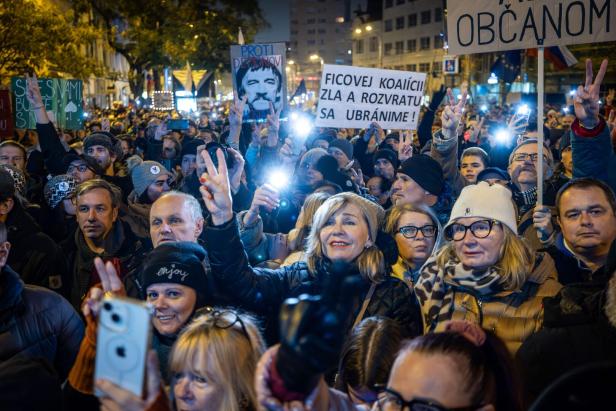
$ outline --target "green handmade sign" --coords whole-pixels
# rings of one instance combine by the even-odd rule
[[[55,123],[59,128],[64,129],[76,130],[83,129],[83,101],[82,92],[83,88],[82,81],[73,79],[39,78],[38,81],[44,105],[51,121]],[[11,85],[15,123],[15,128],[22,129],[36,129],[36,119],[26,95],[27,89],[25,77],[15,77],[11,79]]]

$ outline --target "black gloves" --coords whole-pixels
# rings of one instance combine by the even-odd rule
[[[355,269],[351,269],[347,264],[332,263],[329,275],[324,280],[322,296],[313,296],[303,295],[298,298],[287,299],[281,308],[280,319],[281,345],[276,358],[276,368],[288,390],[308,395],[316,386],[323,373],[337,366],[341,349],[356,301],[356,297],[362,280]]]

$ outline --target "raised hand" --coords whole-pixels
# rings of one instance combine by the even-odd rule
[[[613,103],[616,96],[616,89],[609,89],[608,93],[606,97],[606,105],[611,106]]]
[[[282,233],[277,233],[272,238],[269,252],[269,256],[271,260],[277,260],[282,262],[289,254],[289,251],[287,241],[287,235]]]
[[[398,147],[398,156],[400,163],[408,159],[408,158],[412,157],[413,153],[413,137],[411,132],[412,131],[408,130],[400,133],[401,139],[400,143]]]
[[[230,147],[226,150],[234,157],[234,162],[233,169],[229,170],[229,174],[230,188],[233,194],[236,194],[239,190],[241,182],[241,179],[245,164],[245,160],[239,151],[238,151]]]
[[[283,144],[279,150],[279,156],[282,161],[284,167],[293,168],[298,159],[305,151],[305,146],[302,141],[295,140],[294,142],[291,138],[286,138]]]
[[[123,284],[119,277],[113,264],[109,261],[105,263],[103,261],[99,256],[94,259],[94,264],[99,277],[101,281],[102,288],[98,287],[92,287],[89,291],[88,296],[82,306],[82,312],[87,319],[93,319],[97,317],[100,310],[100,304],[103,297],[106,293],[110,293],[114,295],[125,296],[126,292]]]
[[[593,83],[593,75],[592,60],[586,59],[586,78],[585,85],[578,87],[574,100],[574,104],[575,114],[581,125],[585,128],[591,129],[595,127],[600,123],[599,114],[600,108],[599,101],[600,87],[606,73],[608,64],[608,60],[604,59],[596,76]]]
[[[201,185],[200,190],[203,200],[212,218],[213,225],[221,225],[227,222],[233,218],[232,202],[228,172],[224,155],[221,149],[217,149],[216,153],[218,164],[218,168],[216,168],[207,150],[202,150],[201,155],[206,167],[207,172],[202,174],[200,178]]]
[[[229,119],[229,123],[231,127],[241,128],[243,117],[244,109],[247,99],[247,95],[244,95],[240,101],[237,96],[234,92],[234,104],[230,106]]]
[[[522,116],[514,114],[511,118],[508,124],[508,131],[511,136],[518,136],[524,134],[525,131],[528,125],[528,120],[526,116]]]
[[[479,139],[479,135],[483,126],[485,120],[485,116],[483,117],[482,117],[479,123],[475,125],[471,126],[470,130],[469,141],[472,143],[477,143]]]
[[[25,73],[26,87],[26,97],[30,104],[32,110],[36,110],[41,108],[45,109],[39,86],[37,77],[34,73],[31,78]]]
[[[104,395],[100,398],[101,406],[101,410],[106,411],[144,411],[150,408],[156,400],[161,390],[161,378],[158,358],[155,350],[149,350],[146,365],[147,390],[145,399],[137,396],[133,393],[109,381],[102,379],[96,381],[96,386]]]
[[[466,90],[462,95],[461,99],[456,103],[452,90],[448,87],[447,92],[449,102],[445,106],[441,115],[442,129],[443,137],[447,139],[457,137],[457,133],[456,131],[460,123],[460,121],[463,115],[464,107],[466,103],[467,95]]]
[[[551,213],[549,208],[541,205],[537,205],[534,210],[533,215],[533,222],[534,226],[537,231],[537,235],[541,241],[547,241],[551,236],[554,231],[554,228],[551,221]]]
[[[277,146],[278,142],[279,118],[282,107],[278,110],[275,109],[273,104],[271,101],[269,104],[270,108],[270,112],[267,116],[267,120],[266,121],[268,133],[267,144],[269,147],[273,147]]]

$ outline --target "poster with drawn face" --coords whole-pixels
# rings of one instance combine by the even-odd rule
[[[285,64],[285,43],[273,43],[269,44],[231,45],[231,59],[233,84],[236,94],[240,100],[246,95],[246,103],[244,107],[243,123],[264,122],[270,112],[270,103],[277,112],[286,108],[287,94]]]

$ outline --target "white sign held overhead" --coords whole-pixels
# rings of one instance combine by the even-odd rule
[[[367,128],[371,122],[377,122],[385,129],[416,129],[425,85],[426,74],[411,72],[326,64],[323,68],[320,87],[316,121],[316,127],[336,127]]]
[[[467,54],[520,49],[566,45],[616,41],[616,0],[536,0],[532,1],[510,0],[448,0],[447,5],[448,53],[453,54]]]

